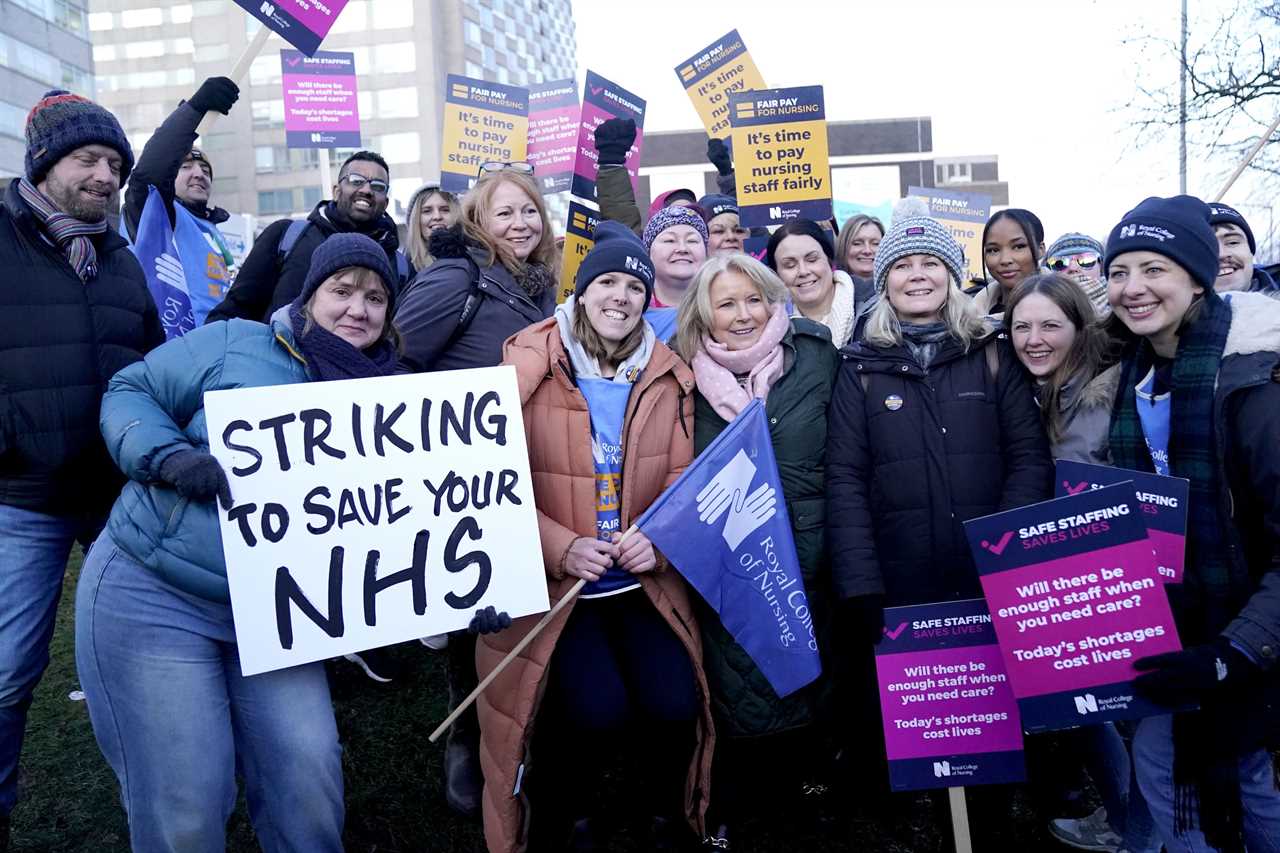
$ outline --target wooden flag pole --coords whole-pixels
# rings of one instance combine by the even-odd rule
[[[262,25],[258,30],[254,37],[245,48],[231,71],[231,79],[239,86],[247,74],[252,62],[256,59],[272,32],[269,27]],[[198,126],[197,133],[202,136],[208,132],[221,114],[215,111],[207,111]]]
[[[948,793],[956,853],[972,853],[973,849],[971,839],[964,787],[950,787]]]
[[[1221,201],[1230,188],[1256,156],[1280,126],[1280,113],[1275,119],[1265,133],[1261,135],[1260,139],[1247,156],[1237,167],[1234,172],[1214,198],[1214,202]]]
[[[564,607],[578,595],[587,582],[586,579],[579,579],[569,590],[516,645],[439,726],[429,735],[429,742],[434,743],[478,697],[487,687],[529,644],[557,615]],[[639,529],[633,524],[622,536],[617,544],[621,544],[631,535]]]

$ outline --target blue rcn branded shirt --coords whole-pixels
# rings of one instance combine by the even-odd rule
[[[622,455],[621,434],[632,383],[604,379],[579,377],[579,389],[586,399],[592,430],[592,451],[595,473],[597,508],[597,537],[608,542],[620,529],[620,511]],[[604,597],[637,588],[640,582],[634,575],[614,565],[598,581],[586,584],[579,598]]]
[[[644,314],[644,318],[654,329],[657,340],[665,343],[673,337],[676,329],[677,309],[673,307],[650,307]]]
[[[1158,370],[1154,366],[1135,388],[1136,407],[1155,472],[1163,476],[1170,476],[1168,452],[1171,416],[1171,393],[1163,382],[1159,381]]]

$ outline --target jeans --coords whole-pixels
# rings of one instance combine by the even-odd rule
[[[221,853],[225,850],[227,821],[235,806],[237,769],[244,778],[251,820],[261,848],[268,853],[341,853],[344,815],[341,754],[325,671],[320,662],[247,677],[241,675],[230,606],[184,594],[129,557],[105,534],[88,554],[78,587],[76,606],[76,659],[97,743],[119,780],[134,853]]]
[[[1130,757],[1130,746],[1116,724],[1106,723],[1080,728],[1079,732],[1085,765],[1098,790],[1103,805],[1107,811],[1108,821],[1115,832],[1123,837],[1125,849],[1131,853],[1159,853],[1160,847],[1151,814],[1136,778],[1136,768]],[[1128,727],[1131,723],[1125,722],[1118,725]]]
[[[1175,831],[1173,765],[1174,752],[1171,715],[1141,719],[1134,737],[1133,754],[1137,778],[1148,804],[1158,832],[1162,836],[1167,853],[1209,853],[1215,849],[1207,844],[1201,832],[1194,828],[1180,834]],[[1271,756],[1264,749],[1239,758],[1239,770],[1245,841],[1249,853],[1280,853],[1280,792],[1275,785]]]
[[[0,818],[8,816],[16,803],[18,766],[27,715],[33,692],[48,664],[49,650],[65,569],[73,544],[78,540],[86,550],[101,529],[104,519],[72,515],[51,515],[0,504]]]

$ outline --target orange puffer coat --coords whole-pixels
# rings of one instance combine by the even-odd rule
[[[553,605],[577,582],[563,572],[562,559],[575,537],[596,535],[596,498],[589,415],[586,401],[574,383],[569,359],[554,317],[525,329],[505,342],[504,361],[517,369],[545,569]],[[483,807],[485,837],[490,853],[518,853],[526,848],[530,811],[522,783],[516,794],[521,772],[536,773],[529,742],[553,652],[575,602],[569,604],[482,693],[477,703],[481,729],[480,758],[485,780]],[[623,426],[622,528],[628,527],[681,472],[692,459],[694,379],[689,367],[660,342],[630,396]],[[703,834],[714,734],[699,632],[685,582],[659,555],[658,570],[640,576],[643,590],[685,646],[693,663],[702,707],[697,743],[686,782],[685,813],[694,831]],[[508,630],[478,638],[476,658],[479,675],[483,679],[541,618],[536,615],[517,619]]]

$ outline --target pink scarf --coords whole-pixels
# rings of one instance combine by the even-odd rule
[[[766,399],[771,386],[782,375],[784,364],[784,352],[781,343],[791,324],[783,304],[777,304],[757,343],[744,350],[730,350],[724,345],[704,336],[701,346],[693,358],[692,365],[698,390],[718,414],[727,421],[732,421],[753,398]],[[745,376],[745,381],[739,382],[740,376]]]

